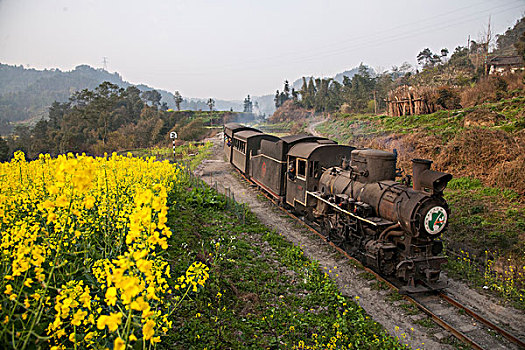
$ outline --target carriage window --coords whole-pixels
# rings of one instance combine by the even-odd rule
[[[319,178],[320,176],[319,166],[319,162],[318,161],[314,161],[313,164],[313,173],[316,178]]]
[[[233,147],[241,152],[245,154],[246,150],[246,143],[240,140],[236,139],[234,139],[233,142]]]
[[[242,153],[243,153],[243,142],[239,140],[237,140],[237,147],[236,147],[238,150],[239,151]]]
[[[313,177],[313,162],[309,162],[308,173],[310,174],[307,176],[312,177]]]
[[[306,176],[306,160],[302,159],[298,159],[297,162],[297,176],[300,177],[305,178]]]

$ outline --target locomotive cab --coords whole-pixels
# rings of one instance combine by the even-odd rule
[[[298,212],[305,212],[306,208],[315,206],[317,202],[314,198],[307,196],[307,191],[318,191],[319,180],[323,170],[334,164],[341,164],[343,158],[349,158],[351,152],[354,148],[350,146],[342,145],[338,145],[328,140],[317,140],[314,142],[306,142],[297,144],[290,149],[287,156],[287,161],[288,169],[286,179],[286,203],[294,208]]]

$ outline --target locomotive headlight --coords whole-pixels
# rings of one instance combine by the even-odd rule
[[[438,206],[434,206],[429,210],[425,216],[424,221],[424,227],[426,231],[429,235],[437,235],[442,232],[445,227],[447,223],[448,217],[447,212],[444,207]]]

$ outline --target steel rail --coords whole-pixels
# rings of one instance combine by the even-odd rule
[[[458,302],[443,292],[439,292],[439,296],[450,304],[456,307],[465,311],[470,316],[486,325],[487,327],[491,328],[506,338],[510,341],[516,344],[525,350],[525,342],[524,342],[514,335],[502,328],[473,311]]]
[[[263,189],[246,176],[235,167],[238,172],[246,181],[259,187],[259,192],[278,207],[282,211],[312,232],[319,236],[323,241],[331,246],[351,261],[362,267],[364,271],[372,274],[379,281],[385,284],[392,290],[399,292],[399,288],[383,277],[375,271],[365,266],[358,260],[350,255],[345,251],[330,241],[322,234],[302,220],[280,205],[271,197],[266,194]],[[475,349],[484,350],[484,348],[474,340],[470,338],[460,331],[455,328],[430,310],[414,298],[405,294],[400,294],[403,298],[415,306],[427,315],[432,318],[433,321],[452,334],[458,339]],[[518,338],[474,312],[441,292],[438,295],[451,304],[451,305],[464,310],[467,314],[493,329],[511,341],[525,349],[524,343]]]

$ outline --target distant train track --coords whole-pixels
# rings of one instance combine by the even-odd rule
[[[417,295],[401,294],[404,299],[415,306],[440,326],[462,342],[475,349],[487,350],[502,349],[525,349],[525,342],[515,335],[492,322],[473,310],[447,295],[444,291]],[[245,176],[242,172],[235,168],[244,180],[253,187],[257,187],[260,193],[273,203],[282,211],[322,239],[326,243],[330,245],[349,260],[361,266],[361,262],[330,241],[317,229],[280,205],[257,184]],[[388,286],[391,290],[399,292],[400,288],[394,283],[370,268],[363,266],[363,270],[371,274],[379,281]],[[456,311],[455,318],[447,316]],[[477,339],[485,338],[483,343]],[[489,336],[480,336],[481,332]]]

